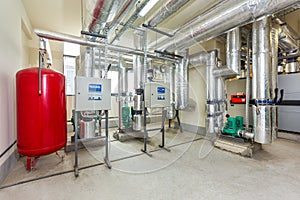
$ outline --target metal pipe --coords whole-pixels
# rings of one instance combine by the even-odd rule
[[[291,53],[292,52],[299,50],[299,43],[297,39],[299,38],[299,35],[287,24],[280,19],[279,18],[275,18],[275,22],[280,25],[279,32],[279,47],[285,52]]]
[[[211,51],[208,56],[207,58],[206,71],[206,100],[207,98],[206,111],[207,115],[206,120],[206,130],[207,134],[213,134],[217,132],[215,131],[216,123],[216,80],[213,74],[213,69],[216,67],[217,51]]]
[[[111,45],[115,40],[119,39],[128,28],[129,26],[133,24],[138,17],[138,15],[143,8],[147,5],[150,0],[144,0],[144,2],[138,7],[136,9],[134,13],[127,21],[121,29],[110,42]]]
[[[175,66],[172,65],[167,68],[167,72],[166,83],[169,83],[170,95],[170,107],[167,107],[167,117],[168,119],[172,119],[174,118],[176,113],[175,112],[175,80]]]
[[[274,99],[276,95],[275,90],[277,87],[278,89],[278,74],[277,70],[278,66],[278,42],[279,44],[278,38],[279,40],[278,34],[278,30],[274,28],[272,28],[271,52],[272,57],[271,72],[271,98]],[[272,140],[274,140],[277,138],[278,132],[278,110],[277,106],[273,106],[272,109]]]
[[[245,0],[230,0],[218,5],[217,7],[197,17],[197,23],[191,25],[182,31],[182,34],[176,36],[171,41],[167,39],[157,45],[160,46],[160,50],[166,50],[171,51],[178,50],[190,47],[198,43],[194,41],[201,42],[216,37],[225,32],[235,27],[237,27],[253,22],[253,20],[261,17],[267,15],[277,12],[294,5],[300,3],[300,0],[290,1],[292,0],[265,0],[261,1]]]
[[[167,5],[163,7],[149,20],[148,25],[152,27],[154,27],[158,25],[163,21],[173,14],[183,6],[189,2],[191,0],[171,0],[166,4]]]
[[[247,38],[247,63],[246,80],[246,106],[245,115],[246,131],[250,130],[249,129],[249,114],[250,116],[249,109],[250,92],[250,60],[250,45],[251,33],[249,30]]]
[[[123,21],[124,21],[124,20],[126,16],[132,9],[137,2],[139,0],[127,0],[124,4],[122,8],[120,10],[116,17],[114,18],[109,27],[109,33],[111,33],[117,26],[117,25]]]
[[[218,68],[216,68],[213,72],[214,75],[218,77],[233,77],[240,74],[241,64],[241,39],[240,28],[237,27],[227,33],[226,55],[226,66]]]
[[[67,42],[81,45],[86,46],[102,48],[105,48],[105,43],[101,42],[96,42],[90,41],[86,39],[75,36],[64,34],[48,31],[36,29],[33,31],[35,32],[37,36],[51,40],[59,41],[63,42]],[[135,55],[139,55],[144,56],[144,51],[139,50],[121,46],[108,44],[107,45],[108,50],[114,51],[122,53],[126,53]],[[179,62],[178,61],[178,60],[170,58],[162,57],[157,56],[148,52],[147,55],[148,58],[152,58],[162,60],[169,61],[175,63]]]
[[[270,17],[265,17],[260,20],[253,23],[253,38],[257,41],[253,41],[253,61],[256,60],[253,64],[253,77],[255,81],[252,88],[258,88],[251,92],[253,93],[256,92],[255,99],[257,104],[252,106],[253,118],[253,125],[255,136],[254,140],[259,143],[268,144],[272,142],[272,125],[271,121],[272,115],[272,106],[268,103],[270,98],[270,80],[271,56],[271,28]]]
[[[177,53],[180,55],[184,55],[184,58],[182,58],[180,64],[178,65],[177,66],[175,70],[175,93],[176,103],[175,108],[178,110],[184,109],[187,106],[189,93],[188,80],[188,69],[189,61],[188,50],[185,50],[182,52]]]
[[[88,26],[88,28],[89,32],[98,33],[100,33],[104,28],[109,21],[111,21],[119,9],[123,1],[119,0],[109,1],[111,0],[99,0],[95,3],[94,4],[94,0],[92,1],[88,1],[86,2],[88,11],[92,9],[89,7],[94,7],[91,21]],[[89,20],[89,16],[86,16],[87,20]]]

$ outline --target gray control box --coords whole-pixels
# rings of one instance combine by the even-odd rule
[[[169,87],[167,84],[158,82],[150,82],[145,84],[145,107],[152,108],[161,108],[170,106],[170,92]]]
[[[76,76],[75,79],[75,110],[78,111],[100,110],[110,110],[111,108],[111,80],[109,79],[101,79],[97,78],[87,77]]]

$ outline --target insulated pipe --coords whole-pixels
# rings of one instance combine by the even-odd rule
[[[213,72],[215,76],[220,77],[230,77],[235,76],[240,74],[241,64],[241,39],[240,28],[238,27],[227,33],[226,55],[226,66],[218,68],[216,68]]]
[[[144,0],[144,2],[138,7],[136,9],[134,13],[126,22],[122,28],[118,32],[115,36],[110,42],[111,45],[115,40],[119,39],[128,28],[128,27],[132,25],[138,17],[138,15],[143,8],[147,5],[150,0]]]
[[[270,69],[272,64],[271,61],[271,25],[269,17],[265,17],[260,20],[253,23],[253,61],[256,60],[253,64],[253,88],[258,88],[251,92],[253,93],[256,92],[255,99],[257,104],[252,106],[253,118],[253,125],[255,136],[254,141],[263,144],[270,144],[272,141],[272,125],[271,121],[272,115],[272,107],[270,103],[269,104],[270,98]]]
[[[181,52],[178,52],[179,55],[183,55],[183,57],[180,62],[180,64],[178,64],[175,70],[175,95],[176,103],[175,108],[178,110],[184,109],[187,105],[188,101],[188,95],[189,97],[188,91],[189,93],[188,80],[188,70],[189,60],[188,51],[187,49]]]
[[[245,125],[246,131],[249,131],[249,118],[250,114],[249,109],[250,91],[250,61],[251,57],[250,52],[250,45],[251,33],[250,30],[247,36],[247,63],[246,80],[246,102],[245,119]]]
[[[87,4],[87,10],[88,10],[92,9],[89,7],[94,7],[91,21],[88,26],[88,28],[89,32],[98,33],[100,33],[104,28],[107,23],[112,20],[112,19],[119,9],[123,1],[119,0],[112,1],[110,0],[97,0],[97,1],[94,5],[94,1],[88,1]],[[88,17],[85,18],[89,19]],[[91,4],[93,5],[88,5]]]
[[[253,20],[263,16],[275,13],[294,5],[300,3],[300,0],[290,1],[292,0],[262,0],[258,1],[248,0],[230,0],[218,5],[217,7],[197,17],[196,23],[192,24],[183,30],[183,34],[177,35],[170,41],[168,38],[158,44],[161,50],[167,50],[171,52],[175,50],[178,50],[190,47],[195,45],[195,40],[199,42],[205,41],[212,38],[216,37],[225,32],[235,27],[241,26],[249,23],[253,22]]]
[[[170,84],[169,85],[170,95],[170,107],[167,107],[167,117],[168,119],[172,119],[174,118],[176,113],[175,112],[175,80],[175,66],[172,65],[167,68],[167,72],[166,83]]]
[[[149,20],[148,25],[152,27],[154,27],[158,25],[163,21],[180,9],[183,6],[189,2],[191,0],[171,0],[163,7]]]
[[[284,52],[288,52],[288,53],[297,51],[298,49],[299,51],[299,44],[297,40],[299,37],[299,35],[287,24],[278,18],[277,17],[274,21],[280,25],[279,37],[279,46]]]
[[[126,16],[132,9],[137,2],[139,0],[128,0],[124,3],[123,7],[122,7],[117,15],[111,23],[109,27],[109,32],[113,31],[117,26],[120,22],[125,21],[123,20],[127,17]]]
[[[271,75],[271,98],[274,99],[276,95],[275,90],[279,86],[277,85],[278,81],[278,70],[277,72],[278,64],[278,30],[274,28],[272,28],[272,33],[271,48],[272,56]],[[277,138],[278,132],[278,110],[277,106],[273,106],[272,109],[272,140],[274,140]]]
[[[81,45],[86,46],[102,48],[104,49],[106,44],[107,46],[108,50],[114,51],[122,53],[126,53],[135,55],[139,55],[144,56],[144,51],[139,50],[121,46],[108,44],[102,43],[104,42],[94,42],[80,37],[64,34],[48,31],[36,29],[33,31],[35,32],[37,36],[51,40],[59,41],[63,42],[67,42]],[[169,61],[175,63],[179,62],[178,61],[178,60],[170,58],[163,57],[159,57],[155,55],[148,52],[146,57],[162,60]]]
[[[207,115],[206,120],[206,130],[207,134],[212,134],[216,133],[216,129],[215,131],[216,125],[216,80],[213,74],[213,69],[216,68],[217,52],[218,51],[211,51],[207,57],[206,72],[206,92],[207,90],[206,99],[207,99],[206,110]]]

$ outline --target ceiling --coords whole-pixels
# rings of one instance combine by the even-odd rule
[[[86,5],[85,1],[94,2],[98,0],[83,0],[83,10],[81,7],[81,0],[22,0],[33,28],[37,28],[79,36],[82,28],[81,17],[82,10],[85,11]],[[222,0],[190,0],[186,5],[181,8],[172,16],[168,18],[162,23],[159,26],[160,29],[168,32],[179,27],[187,21],[203,12],[207,8],[212,6]],[[139,26],[143,23],[148,21],[154,13],[168,2],[164,0],[160,0],[150,11],[146,16],[137,20],[133,25]],[[133,45],[133,30],[130,30],[122,37],[127,39],[116,42],[120,45]],[[300,27],[299,17],[298,13],[295,12],[290,15],[296,19],[287,20],[287,22],[291,24],[295,30],[299,31]],[[162,35],[152,32],[148,32],[148,41],[153,41]]]

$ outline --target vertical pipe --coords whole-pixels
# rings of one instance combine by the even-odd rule
[[[247,64],[246,81],[246,110],[245,117],[246,129],[248,132],[249,128],[249,108],[250,92],[250,43],[251,33],[250,30],[247,36]]]
[[[253,64],[253,88],[258,88],[251,92],[255,95],[256,102],[256,106],[253,106],[252,110],[253,114],[253,125],[255,136],[255,142],[264,144],[268,144],[272,142],[272,130],[271,117],[272,119],[271,111],[272,105],[271,107],[269,103],[270,95],[270,79],[271,57],[271,34],[270,17],[265,17],[260,20],[253,23],[253,39],[254,37],[253,45],[253,62],[255,58],[255,62]],[[256,94],[253,93],[256,92]]]
[[[188,49],[186,49],[183,51],[177,53],[183,56],[183,57],[180,62],[179,65],[176,66],[175,73],[175,92],[177,104],[176,102],[176,108],[177,110],[184,109],[187,105],[189,93],[188,80],[188,68],[189,62]]]
[[[278,80],[278,74],[277,70],[278,64],[278,41],[279,37],[278,34],[279,34],[277,29],[273,28],[272,29],[272,38],[271,43],[272,43],[271,47],[272,55],[271,77],[271,98],[274,99],[276,95],[275,93],[275,89],[278,88],[278,84],[277,86]],[[278,130],[278,110],[277,106],[274,105],[272,108],[272,140],[276,139],[277,138]]]
[[[173,65],[169,67],[167,73],[167,81],[165,82],[169,83],[170,95],[170,107],[167,107],[167,118],[169,119],[173,119],[175,116],[175,98],[174,94],[175,84],[175,78],[174,67]]]
[[[207,58],[206,75],[206,92],[207,90],[206,96],[207,100],[206,109],[207,116],[206,121],[206,132],[207,134],[211,134],[215,133],[216,121],[215,117],[216,105],[216,80],[213,74],[213,71],[216,66],[217,51],[213,51],[211,52],[210,52]]]

